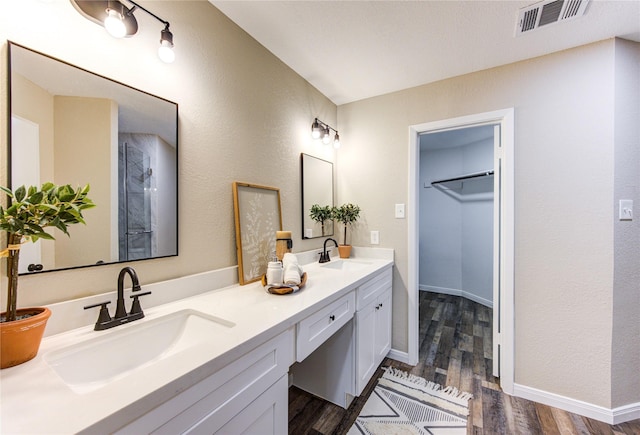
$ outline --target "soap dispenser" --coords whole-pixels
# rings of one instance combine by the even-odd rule
[[[272,286],[278,286],[282,285],[283,281],[283,274],[284,274],[282,261],[278,261],[278,259],[274,250],[271,260],[268,264],[266,275],[267,285]]]

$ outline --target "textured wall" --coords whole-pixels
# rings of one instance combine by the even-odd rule
[[[394,278],[393,348],[407,350],[407,294],[417,289],[407,289],[407,221],[393,218],[394,203],[406,203],[408,195],[408,126],[511,107],[515,108],[515,375],[516,383],[607,407],[611,404],[611,342],[613,285],[613,189],[614,167],[613,118],[614,88],[613,39],[570,50],[341,106],[338,111],[340,129],[345,138],[345,147],[338,157],[338,198],[358,201],[364,210],[365,221],[355,240],[355,244],[367,244],[369,229],[379,229],[381,246],[395,249],[397,266]]]
[[[299,154],[304,152],[333,162],[334,156],[331,147],[323,147],[310,139],[310,126],[315,115],[332,125],[336,124],[336,106],[218,11],[207,1],[181,1],[143,2],[156,14],[170,21],[174,37],[176,61],[168,66],[156,57],[161,24],[143,13],[136,14],[140,29],[136,37],[118,40],[109,36],[102,28],[79,15],[68,0],[41,1],[23,0],[7,4],[0,17],[0,40],[10,40],[178,103],[179,107],[179,256],[133,263],[143,284],[237,264],[235,248],[232,181],[240,181],[280,187],[284,228],[294,232],[294,251],[300,251],[321,247],[321,239],[301,241]],[[21,277],[19,303],[23,306],[42,304],[115,289],[119,265],[113,265]],[[6,184],[7,109],[6,68],[0,70],[0,98],[1,151],[0,183]],[[0,52],[4,64],[7,54],[7,44],[1,43]],[[5,289],[5,277],[3,272],[0,288]]]
[[[615,250],[613,316],[612,382],[613,407],[640,401],[640,225],[640,55],[640,44],[621,40],[617,40],[615,48],[615,60],[616,64],[615,81],[616,104],[615,109],[615,185],[613,209],[617,215],[619,199],[632,199],[634,203],[634,221],[620,221],[616,219],[614,226]]]

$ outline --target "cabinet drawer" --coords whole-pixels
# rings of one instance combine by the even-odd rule
[[[298,363],[302,361],[343,326],[352,318],[355,311],[355,292],[351,292],[327,306],[304,319],[297,324],[297,347],[296,354]]]
[[[246,354],[202,381],[188,389],[121,429],[118,433],[140,433],[171,434],[182,433],[202,421],[207,421],[207,426],[213,433],[220,428],[240,411],[246,407],[258,396],[265,391],[286,373],[294,358],[293,347],[294,343],[293,330],[290,329]]]
[[[390,267],[363,284],[357,289],[357,305],[356,309],[359,310],[363,308],[376,299],[381,292],[386,289],[390,289],[392,286],[392,270]]]

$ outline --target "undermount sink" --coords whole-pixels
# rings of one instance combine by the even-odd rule
[[[193,310],[183,310],[140,323],[136,322],[105,332],[97,333],[96,338],[44,354],[45,360],[70,388],[79,393],[86,393],[97,389],[138,369],[215,338],[217,334],[236,325],[232,322]]]
[[[355,271],[360,270],[369,266],[373,263],[370,262],[350,259],[342,259],[340,260],[334,260],[330,262],[322,264],[321,267],[337,270],[348,271]]]

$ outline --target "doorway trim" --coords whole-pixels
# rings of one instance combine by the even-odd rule
[[[494,303],[494,323],[497,315],[502,329],[498,338],[500,361],[500,383],[504,393],[513,394],[514,385],[515,333],[514,310],[514,124],[515,120],[513,108],[499,110],[409,126],[409,142],[408,195],[409,211],[407,215],[408,221],[408,361],[411,365],[417,364],[419,355],[419,229],[419,195],[420,153],[419,134],[470,127],[486,124],[500,124],[501,189],[500,194],[502,199],[501,208],[499,279],[501,284],[500,301]]]

